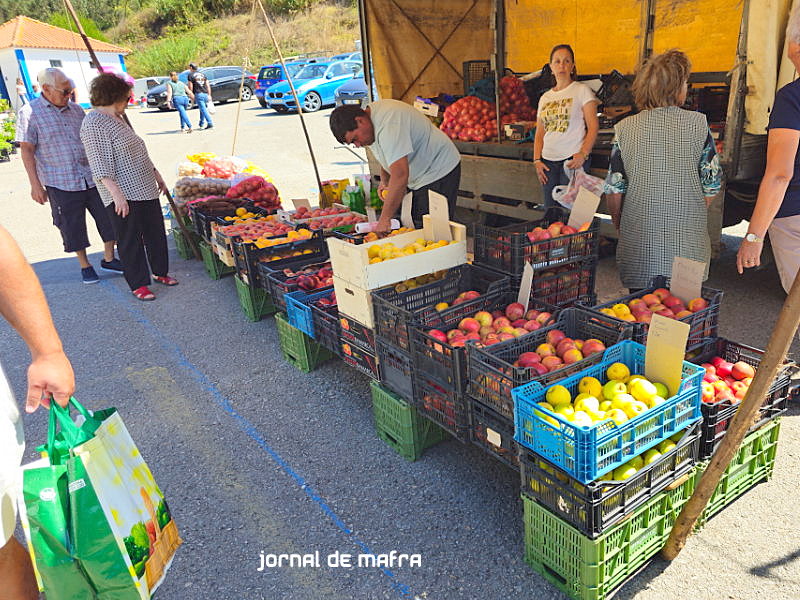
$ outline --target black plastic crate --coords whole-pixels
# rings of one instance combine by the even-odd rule
[[[471,60],[462,62],[462,67],[464,90],[464,96],[469,95],[469,90],[479,81],[493,76],[493,72],[491,69],[491,64],[489,60]]]
[[[700,436],[699,423],[694,423],[684,434],[672,449],[650,465],[646,465],[630,478],[624,481],[598,480],[584,484],[578,481],[534,452],[523,447],[520,453],[522,492],[550,510],[588,537],[594,539],[627,517],[638,508],[691,471],[698,459],[699,440]]]
[[[532,368],[513,366],[521,353],[534,351],[541,344],[546,342],[547,332],[554,329],[562,331],[566,337],[574,339],[598,339],[608,347],[630,337],[631,329],[616,319],[598,317],[586,309],[575,307],[560,311],[554,324],[519,338],[480,348],[470,344],[467,351],[469,370],[469,392],[472,397],[491,407],[504,417],[513,419],[514,409],[511,389],[532,381],[538,381],[545,385],[560,380],[602,360],[604,352],[598,352],[581,360],[542,375]]]
[[[516,471],[520,471],[519,446],[514,439],[514,421],[504,417],[492,409],[469,397],[471,417],[470,438],[473,443],[485,451]]]
[[[409,328],[411,339],[410,347],[415,369],[425,372],[443,384],[449,386],[458,394],[466,393],[468,375],[467,370],[466,345],[456,346],[438,340],[426,332],[432,329],[437,329],[444,332],[457,327],[461,319],[472,316],[477,312],[483,310],[489,311],[504,310],[507,305],[516,301],[516,294],[508,293],[507,295],[493,298],[483,297],[476,299],[475,303],[467,307],[458,306],[430,315],[430,318]],[[529,300],[529,309],[536,309],[556,314],[556,309],[551,305],[533,300]]]
[[[709,303],[706,308],[679,320],[690,325],[690,330],[687,342],[686,351],[695,350],[717,336],[720,306],[723,295],[722,291],[703,286],[700,295]],[[610,308],[614,305],[620,303],[627,304],[631,299],[639,298],[660,288],[669,288],[669,278],[662,276],[656,276],[651,281],[649,287],[634,294],[630,294],[613,301],[593,306],[592,310],[598,312],[604,308]],[[633,329],[633,340],[642,344],[646,344],[649,327],[648,323],[628,322]],[[624,323],[620,319],[614,319]]]
[[[535,272],[589,258],[597,258],[599,253],[599,220],[595,218],[587,230],[575,233],[532,242],[526,234],[536,227],[546,228],[559,220],[566,224],[570,214],[562,208],[556,207],[547,210],[542,219],[514,224],[498,228],[481,225],[474,225],[474,263],[494,269],[512,276],[521,277],[526,262],[530,263]]]
[[[702,415],[699,459],[703,460],[711,456],[721,442],[739,406],[739,402],[723,401],[712,403],[701,402]],[[748,433],[755,431],[771,420],[776,418],[786,411],[792,374],[797,370],[797,365],[792,360],[785,360],[768,391],[755,422],[748,431]],[[697,356],[689,361],[698,364],[707,362],[716,355],[731,363],[742,361],[757,369],[765,351],[731,341],[724,338],[717,338],[705,344]]]
[[[464,395],[457,392],[450,387],[437,381],[426,373],[415,369],[413,373],[413,385],[414,399],[413,403],[420,413],[450,433],[457,439],[468,442],[469,436],[470,411],[468,398]]]
[[[264,286],[268,290],[273,299],[273,303],[282,311],[286,310],[285,294],[296,291],[300,289],[295,281],[288,282],[289,279],[296,279],[296,275],[289,276],[282,270],[276,270],[261,280],[266,282]],[[322,267],[327,265],[330,269],[330,261],[326,258],[321,261],[317,255],[310,258],[303,257],[291,270],[294,272],[307,267]]]
[[[577,305],[590,306],[596,302],[595,285],[598,259],[595,257],[543,270],[534,274],[531,290],[531,296],[549,304],[563,308]],[[512,277],[512,289],[518,289],[521,282],[522,277]]]
[[[409,353],[396,347],[382,338],[376,336],[376,343],[378,363],[380,375],[380,382],[386,387],[405,400],[413,403],[413,383],[412,379],[413,363]]]
[[[300,240],[263,248],[259,248],[253,243],[236,240],[232,241],[234,261],[241,278],[250,285],[261,287],[268,290],[267,283],[261,272],[261,264],[269,264],[270,273],[288,264],[279,261],[288,261],[292,259],[311,259],[317,257],[327,256],[327,251],[321,231],[315,231],[310,239]],[[275,255],[288,254],[281,258],[270,260]]]
[[[339,321],[339,315],[337,306],[325,307],[321,307],[316,303],[312,303],[311,308],[315,334],[315,338],[318,343],[332,352],[337,356],[341,356],[341,329]]]
[[[397,292],[393,286],[377,290],[372,293],[374,319],[376,333],[401,350],[409,352],[409,326],[418,323],[424,323],[433,319],[439,311],[435,310],[435,305],[441,302],[452,303],[459,293],[473,290],[481,293],[480,298],[466,301],[457,305],[463,310],[477,312],[481,308],[475,308],[487,299],[506,296],[511,289],[509,277],[489,269],[465,264],[448,270],[443,278],[405,292]]]

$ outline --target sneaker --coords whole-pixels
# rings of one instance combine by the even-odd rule
[[[100,268],[105,271],[116,272],[121,273],[124,271],[123,266],[121,262],[118,258],[115,258],[110,261],[101,260],[100,264]]]
[[[205,124],[201,124],[196,128],[199,130],[203,130],[207,127],[206,126]]]
[[[205,130],[212,129],[213,127],[213,125],[207,125],[205,128]]]
[[[192,133],[192,129],[190,128],[188,128],[184,130],[183,131],[188,134]]]
[[[84,284],[94,284],[99,282],[99,278],[96,272],[92,266],[81,269],[82,280]]]

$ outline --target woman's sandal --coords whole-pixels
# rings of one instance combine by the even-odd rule
[[[153,279],[157,282],[167,286],[173,286],[178,285],[179,282],[176,279],[169,276],[161,276],[153,275]]]
[[[138,299],[144,301],[151,301],[156,299],[155,295],[151,292],[147,286],[142,286],[132,291],[133,295]]]

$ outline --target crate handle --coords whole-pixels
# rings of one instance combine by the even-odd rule
[[[670,491],[675,489],[679,487],[689,480],[690,474],[687,473],[668,486],[664,491]]]

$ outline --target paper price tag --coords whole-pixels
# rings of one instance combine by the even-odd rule
[[[577,229],[586,222],[591,222],[598,208],[600,201],[600,196],[597,195],[583,187],[580,187],[568,220],[568,225]]]
[[[704,262],[694,260],[682,257],[676,256],[673,262],[670,284],[670,292],[681,300],[686,304],[693,299],[701,297],[703,280],[706,266]]]
[[[486,432],[486,438],[488,442],[496,447],[502,447],[502,440],[501,435],[497,432],[487,427]]]
[[[311,208],[311,206],[309,200],[305,198],[302,198],[298,199],[293,199],[291,200],[296,210],[302,206],[307,208]]]
[[[646,348],[645,367],[645,376],[652,382],[660,382],[666,385],[671,397],[679,391],[682,374],[682,367],[690,328],[689,324],[659,315],[654,315],[649,326]]]
[[[534,272],[530,263],[526,262],[523,268],[523,273],[518,294],[517,302],[521,304],[525,307],[525,312],[527,313],[529,305],[532,283]]]
[[[447,200],[444,196],[433,191],[429,191],[429,211],[434,241],[444,240],[448,241],[452,241],[452,235],[449,223],[450,216]]]
[[[408,192],[403,198],[401,208],[401,223],[403,227],[414,229],[414,225],[412,215],[412,193]]]

